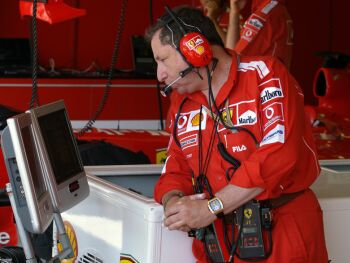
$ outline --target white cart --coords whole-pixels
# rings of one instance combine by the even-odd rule
[[[163,212],[162,207],[152,199],[154,185],[162,169],[162,165],[133,165],[131,166],[104,166],[86,167],[90,189],[90,196],[80,204],[62,214],[63,218],[73,231],[71,237],[76,243],[77,258],[76,262],[80,263],[85,262],[114,263],[118,262],[127,263],[135,262],[144,263],[195,263],[191,250],[192,239],[184,233],[177,231],[169,231],[162,226]],[[349,263],[348,253],[350,246],[350,160],[331,160],[329,161],[321,161],[322,171],[321,175],[312,187],[319,199],[324,215],[325,232],[329,258],[336,263]]]

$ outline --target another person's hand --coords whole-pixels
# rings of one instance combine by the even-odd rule
[[[240,13],[240,11],[244,8],[246,4],[246,0],[230,0],[230,12],[235,13]]]
[[[211,20],[216,21],[217,19],[220,15],[222,11],[220,7],[217,2],[218,1],[210,0],[206,0],[202,1],[202,3],[205,15],[211,19]]]
[[[165,214],[164,225],[170,230],[178,230],[187,232],[191,229],[196,229],[204,227],[212,223],[217,217],[209,211],[208,206],[208,201],[206,198],[205,194],[198,194],[196,195],[187,196],[180,198],[174,198],[170,201],[166,207]]]

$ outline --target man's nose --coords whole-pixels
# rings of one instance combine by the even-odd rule
[[[167,73],[158,66],[157,69],[157,78],[159,82],[165,82],[165,81],[167,77]]]

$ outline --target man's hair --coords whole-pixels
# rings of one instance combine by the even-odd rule
[[[216,30],[215,26],[209,18],[203,15],[203,14],[200,10],[186,6],[179,6],[181,7],[174,8],[173,11],[186,32],[196,32],[200,33],[208,40],[211,45],[218,45],[224,47],[223,42]],[[172,19],[170,15],[166,12],[163,16],[158,19],[157,22],[148,29],[145,34],[145,38],[150,43],[154,35],[160,29],[160,42],[164,45],[168,44],[174,46],[178,49],[180,41],[183,36],[183,33],[180,28],[178,24]]]

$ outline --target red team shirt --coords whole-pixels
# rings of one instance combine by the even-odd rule
[[[284,193],[291,193],[306,189],[315,181],[320,171],[310,125],[304,115],[304,96],[298,84],[279,61],[271,57],[251,57],[241,56],[238,60],[233,53],[233,60],[228,79],[221,89],[216,98],[216,105],[228,105],[230,119],[235,126],[243,127],[252,132],[258,141],[258,146],[248,133],[243,131],[234,133],[219,124],[210,156],[210,160],[206,174],[214,194],[228,184],[233,184],[245,188],[260,187],[266,190],[256,198],[261,200],[278,197]],[[200,91],[190,94],[185,94],[188,98],[181,110],[177,125],[177,138],[182,148],[178,147],[172,135],[168,148],[168,156],[161,176],[155,188],[154,197],[160,204],[163,195],[173,189],[181,190],[187,195],[194,194],[191,175],[199,176],[199,145],[202,144],[203,162],[209,149],[209,142],[212,135],[214,122],[210,114],[203,107],[209,108],[206,98]],[[267,262],[298,262],[285,260],[286,254],[302,258],[303,262],[327,262],[324,241],[321,210],[313,192],[309,191],[274,211],[275,224],[273,232],[274,245],[278,246]],[[226,179],[225,172],[231,165],[223,159],[217,148],[218,139],[219,135],[229,154],[240,160],[241,165],[230,180]],[[199,262],[209,262],[206,258],[202,243],[195,239],[193,246],[193,251]],[[173,127],[175,118],[184,95],[180,95],[173,102],[170,110],[171,122],[170,131]],[[293,225],[278,218],[279,213],[287,213],[296,214],[300,217],[298,223]],[[290,243],[288,235],[293,232],[292,236],[300,239],[303,250]],[[306,261],[307,254],[319,250],[317,261]],[[223,236],[222,231],[218,231],[219,240],[223,243]],[[199,124],[201,120],[201,128],[202,140],[199,140]],[[284,234],[287,225],[294,230]],[[303,209],[315,211],[315,213],[303,213]],[[299,227],[307,230],[300,234]],[[228,258],[228,252],[224,249],[223,254]],[[198,116],[202,105],[202,117]],[[306,236],[312,236],[312,242]],[[302,221],[304,226],[298,226]]]
[[[283,0],[276,1],[274,0],[253,0],[252,7],[252,13],[245,23],[241,32],[240,39],[234,48],[237,53],[247,55],[276,56],[289,68],[291,62],[293,42],[293,22],[284,4]]]

